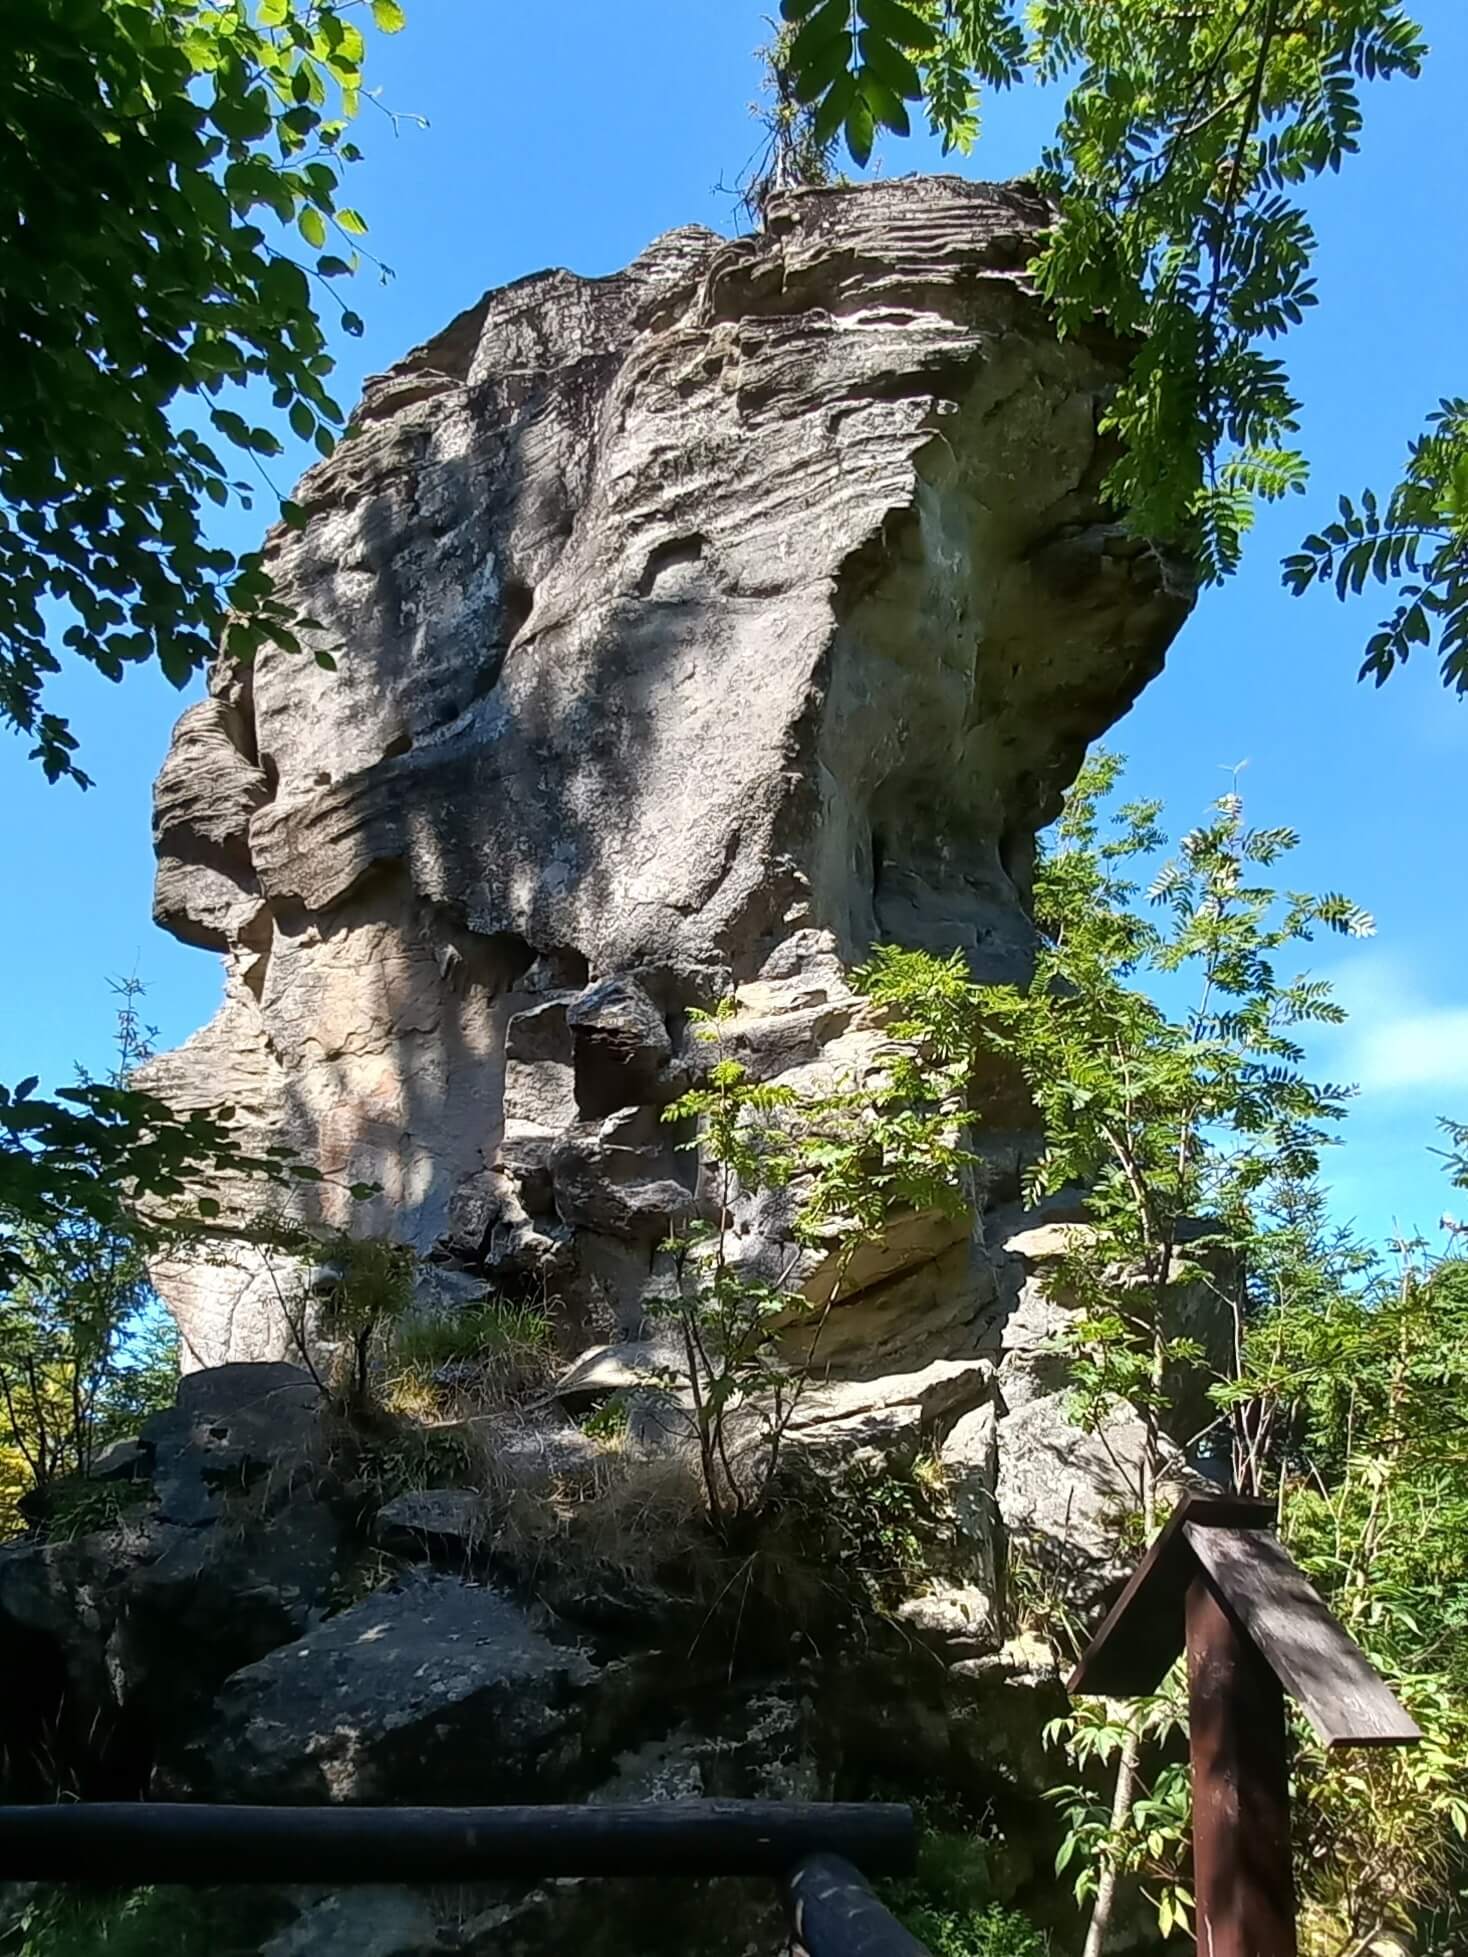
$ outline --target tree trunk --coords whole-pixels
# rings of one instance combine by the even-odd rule
[[[1083,1957],[1102,1957],[1113,1913],[1120,1873],[1118,1857],[1113,1851],[1104,1858],[1095,1900],[1084,1947]],[[1134,1733],[1127,1738],[1119,1757],[1111,1817],[1112,1836],[1118,1835],[1125,1825],[1137,1784],[1140,1749],[1140,1734]]]

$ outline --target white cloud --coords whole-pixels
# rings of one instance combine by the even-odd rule
[[[1468,1095],[1468,1001],[1438,1001],[1426,997],[1405,962],[1384,954],[1352,962],[1337,973],[1336,991],[1351,1018],[1330,1045],[1330,1071],[1370,1094],[1409,1094],[1430,1090],[1439,1097]]]
[[[1432,1087],[1452,1091],[1468,1090],[1468,1008],[1435,1007],[1393,1015],[1376,1023],[1359,1025],[1349,1043],[1350,1071],[1364,1090],[1384,1092]]]

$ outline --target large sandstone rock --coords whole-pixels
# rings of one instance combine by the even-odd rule
[[[418,1578],[390,1591],[379,1591],[229,1679],[219,1695],[208,1733],[167,1767],[170,1787],[212,1799],[264,1802],[368,1801],[485,1803],[515,1797],[532,1783],[547,1797],[584,1776],[574,1703],[596,1677],[596,1669],[576,1648],[553,1645],[506,1595],[447,1576]]]
[[[657,1110],[678,1092],[695,1060],[683,1014],[741,985],[737,1043],[771,1076],[821,1066],[861,1037],[844,972],[877,937],[965,951],[983,976],[1022,975],[1028,958],[1027,879],[1033,844],[1084,751],[1157,671],[1189,601],[1184,587],[1102,507],[1098,418],[1124,357],[1102,334],[1058,340],[1023,271],[1045,211],[1028,193],[939,177],[777,197],[764,233],[730,242],[695,228],[671,233],[613,278],[546,272],[490,294],[367,390],[349,438],[301,484],[306,527],[271,537],[270,565],[285,601],[320,623],[339,670],[267,650],[251,675],[220,669],[209,701],[185,714],[157,787],[158,920],[226,957],[226,1000],[212,1024],[152,1067],[150,1084],[180,1104],[232,1102],[250,1132],[291,1142],[333,1181],[300,1197],[303,1213],[544,1277],[569,1306],[635,1335],[664,1229],[690,1188],[662,1142],[601,1132],[628,1107]],[[158,1273],[194,1366],[292,1356],[274,1285],[247,1252]],[[919,1253],[872,1278],[892,1288],[849,1347],[912,1310],[926,1319],[922,1360],[964,1343],[993,1290],[982,1247],[919,1238]],[[996,1080],[990,1126],[1023,1130],[1027,1110]],[[377,1182],[382,1197],[354,1208],[336,1183]]]
[[[147,1420],[136,1443],[125,1503],[115,1521],[79,1538],[0,1545],[0,1670],[26,1686],[0,1696],[0,1789],[45,1788],[59,1761],[84,1794],[136,1795],[147,1782],[156,1749],[199,1719],[224,1677],[294,1639],[328,1606],[352,1557],[351,1508],[335,1469],[348,1438],[332,1432],[319,1390],[305,1373],[288,1365],[236,1365],[193,1373],[180,1383],[176,1406]]]

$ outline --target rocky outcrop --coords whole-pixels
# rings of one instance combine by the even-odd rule
[[[553,1519],[589,1509],[588,1490],[555,1458],[473,1489],[424,1483],[383,1498],[402,1469],[403,1434],[383,1422],[350,1428],[299,1372],[269,1363],[200,1371],[183,1381],[177,1407],[149,1422],[138,1445],[148,1464],[115,1520],[77,1539],[0,1546],[0,1660],[28,1685],[0,1706],[0,1798],[41,1794],[59,1769],[74,1792],[250,1802],[457,1802],[865,1797],[918,1777],[927,1794],[984,1809],[1018,1844],[1050,1829],[1041,1731],[1060,1703],[1053,1666],[1003,1636],[993,1522],[993,1428],[986,1362],[972,1370],[929,1368],[908,1393],[852,1391],[811,1411],[817,1442],[791,1445],[798,1464],[759,1554],[719,1551],[686,1506],[639,1535],[627,1518],[658,1502],[659,1461],[590,1437],[601,1495],[626,1496],[610,1538],[584,1541]],[[262,1944],[262,1957],[318,1957],[371,1919],[396,1950],[539,1954],[572,1946],[589,1911],[598,1951],[777,1948],[776,1920],[765,1889],[732,1884],[728,1910],[708,1918],[684,1884],[669,1883],[655,1928],[646,1887],[526,1883],[446,1896],[385,1892],[372,1903],[300,1893],[280,1900],[292,1920]],[[168,1519],[191,1484],[210,1489],[187,1523]],[[516,1506],[531,1492],[546,1502],[528,1526]]]
[[[226,1000],[212,1024],[151,1068],[151,1084],[178,1104],[232,1103],[247,1134],[291,1144],[328,1179],[297,1198],[300,1212],[488,1269],[534,1271],[575,1318],[634,1335],[658,1278],[657,1243],[696,1200],[692,1165],[655,1118],[697,1065],[685,1015],[739,987],[736,1050],[770,1077],[860,1063],[860,1009],[842,975],[877,937],[965,952],[985,977],[1022,976],[1028,955],[1027,864],[1083,751],[1155,673],[1189,602],[1184,584],[1100,502],[1107,453],[1096,426],[1123,353],[1100,333],[1058,340],[1023,271],[1046,211],[1028,192],[937,178],[780,196],[761,235],[729,242],[695,229],[672,233],[610,279],[547,272],[490,294],[367,390],[347,440],[301,484],[305,526],[271,536],[271,574],[338,669],[267,649],[249,675],[222,666],[208,701],[185,714],[159,781],[157,918],[173,932],[225,953]],[[192,1366],[293,1355],[271,1279],[245,1254],[159,1272]],[[847,1321],[852,1353],[898,1326],[936,1357],[987,1282],[966,1241],[932,1242],[872,1273],[870,1310]],[[987,1111],[997,1163],[1027,1112],[998,1081]],[[349,1183],[376,1183],[382,1196],[354,1207]]]
[[[0,1548],[0,1665],[28,1689],[8,1693],[0,1710],[0,1752],[13,1788],[42,1787],[61,1760],[69,1782],[86,1795],[139,1790],[160,1751],[202,1718],[223,1679],[300,1635],[329,1605],[351,1556],[345,1471],[353,1444],[327,1417],[319,1392],[305,1373],[289,1366],[236,1364],[183,1379],[176,1407],[151,1417],[131,1447],[130,1479],[116,1488],[117,1520],[92,1534]]]
[[[198,1742],[169,1764],[168,1780],[200,1798],[246,1802],[395,1801],[405,1805],[517,1799],[532,1785],[548,1800],[582,1788],[576,1702],[597,1680],[597,1670],[575,1646],[553,1645],[510,1598],[493,1589],[445,1576],[410,1579],[399,1587],[369,1597],[229,1679]]]
[[[1079,1210],[1022,1211],[1020,1169],[1038,1142],[1027,1096],[999,1066],[979,1084],[968,1207],[901,1212],[878,1236],[796,1236],[799,1186],[715,1191],[690,1124],[664,1115],[709,1067],[701,1017],[718,1005],[717,1051],[800,1097],[873,1086],[891,1064],[884,1023],[851,975],[878,940],[963,953],[979,978],[1025,978],[1032,849],[1085,751],[1157,670],[1190,601],[1185,581],[1102,505],[1101,415],[1125,353],[1099,332],[1058,339],[1024,272],[1046,210],[1025,190],[925,179],[777,196],[756,238],[674,232],[612,279],[546,273],[493,293],[367,390],[348,438],[300,487],[305,526],[271,537],[271,573],[337,669],[267,650],[249,675],[222,666],[177,733],[156,792],[159,921],[225,956],[225,1001],[211,1025],[150,1067],[149,1085],[178,1105],[232,1104],[244,1139],[289,1146],[322,1174],[290,1195],[296,1221],[411,1246],[423,1313],[476,1312],[487,1294],[536,1302],[560,1348],[532,1392],[439,1420],[410,1462],[373,1431],[341,1432],[293,1361],[332,1282],[236,1247],[158,1270],[191,1376],[116,1471],[142,1477],[134,1532],[0,1555],[0,1649],[42,1651],[75,1710],[103,1704],[158,1787],[229,1800],[600,1799],[922,1790],[1009,1831],[1018,1885],[1052,1862],[1043,1725],[1062,1704],[1056,1669],[1013,1608],[1020,1557],[1078,1558],[1099,1593],[1135,1436],[1084,1436],[1069,1417],[1055,1257]],[[667,1311],[687,1273],[666,1247],[670,1228],[720,1212],[731,1264],[790,1293],[780,1349],[802,1375],[758,1542],[709,1529],[689,1457],[691,1390]],[[382,1951],[587,1949],[595,1898],[557,1885],[479,1898],[452,1931],[411,1897],[384,1906]],[[171,1571],[244,1603],[174,1707],[154,1697],[168,1649],[146,1600]],[[740,1906],[680,1931],[680,1949],[774,1948],[771,1921]],[[273,1955],[357,1946],[356,1916],[312,1898]],[[293,1531],[315,1532],[292,1591],[275,1561]]]

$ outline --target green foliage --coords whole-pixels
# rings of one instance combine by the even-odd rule
[[[921,1459],[905,1470],[899,1464],[858,1458],[823,1488],[823,1521],[832,1542],[831,1561],[859,1587],[869,1607],[879,1611],[890,1609],[914,1594],[931,1568],[933,1548],[942,1528],[943,1487],[941,1466],[935,1461]]]
[[[1041,942],[1030,989],[990,988],[980,994],[986,1041],[1017,1064],[1043,1117],[1047,1148],[1027,1177],[1032,1200],[1069,1185],[1085,1188],[1091,1228],[1064,1259],[1057,1282],[1078,1307],[1067,1337],[1079,1417],[1094,1428],[1118,1402],[1137,1412],[1149,1438],[1138,1497],[1149,1533],[1155,1521],[1155,1486],[1173,1381],[1202,1358],[1197,1344],[1168,1325],[1167,1293],[1198,1261],[1236,1255],[1253,1232],[1251,1197],[1280,1172],[1307,1177],[1346,1101],[1346,1090],[1305,1077],[1299,1029],[1342,1017],[1325,984],[1277,973],[1278,956],[1322,927],[1349,935],[1368,934],[1372,922],[1345,898],[1276,890],[1268,874],[1298,840],[1289,830],[1249,828],[1238,794],[1228,793],[1155,876],[1148,895],[1162,923],[1135,911],[1128,867],[1161,846],[1155,804],[1121,807],[1105,840],[1098,807],[1119,779],[1119,763],[1099,756],[1082,772],[1037,875],[1035,903]],[[1196,1001],[1183,1018],[1170,1018],[1137,984],[1146,977],[1174,988],[1190,979]],[[1200,1237],[1197,1218],[1214,1219]]]
[[[884,1902],[934,1957],[1048,1957],[1051,1942],[1022,1914],[995,1901],[988,1844],[974,1827],[953,1826],[957,1817],[934,1814],[920,1806],[917,1866],[914,1876],[880,1885]]]
[[[1316,1290],[1267,1299],[1250,1316],[1240,1377],[1225,1397],[1250,1408],[1255,1429],[1270,1437],[1264,1476],[1280,1497],[1283,1532],[1298,1560],[1413,1713],[1425,1735],[1421,1746],[1335,1759],[1301,1726],[1296,1739],[1297,1818],[1308,1903],[1305,1944],[1308,1957],[1349,1944],[1364,1948],[1389,1931],[1413,1937],[1422,1921],[1453,1909],[1468,1831],[1468,1797],[1461,1766],[1468,1749],[1468,1373],[1468,1265],[1451,1261],[1420,1270],[1411,1262],[1392,1283],[1373,1270],[1328,1272]]]
[[[630,1411],[626,1401],[613,1396],[592,1410],[581,1422],[582,1431],[605,1444],[614,1445],[622,1441],[626,1435],[630,1424]]]
[[[770,196],[784,189],[828,185],[834,178],[835,137],[816,135],[814,109],[799,96],[788,58],[796,31],[789,25],[778,27],[773,41],[757,50],[763,69],[762,97],[750,107],[764,134],[764,143],[739,180],[740,202],[750,219],[763,219]]]
[[[1445,1119],[1439,1124],[1451,1143],[1448,1150],[1440,1151],[1446,1162],[1450,1179],[1455,1188],[1468,1189],[1468,1126]]]
[[[42,704],[46,679],[59,670],[53,606],[70,614],[61,645],[111,678],[152,659],[180,686],[212,656],[228,619],[227,650],[244,659],[266,642],[298,652],[302,627],[274,598],[258,550],[237,558],[205,541],[205,505],[251,501],[255,486],[230,478],[230,450],[258,465],[282,451],[278,436],[225,403],[241,388],[265,389],[295,432],[328,454],[343,415],[326,388],[333,364],[315,307],[324,297],[349,332],[363,330],[331,282],[356,268],[364,220],[341,200],[341,170],[360,154],[346,134],[360,97],[365,42],[345,0],[33,0],[14,12],[0,88],[7,165],[0,189],[0,279],[7,301],[0,416],[0,715],[29,737],[47,775],[85,781],[65,719]],[[403,24],[396,0],[378,0],[372,15],[386,32]],[[285,502],[282,518],[299,525],[303,512]]]
[[[679,1274],[677,1295],[652,1310],[678,1327],[684,1354],[679,1380],[689,1391],[710,1517],[722,1533],[761,1511],[778,1468],[782,1441],[816,1357],[827,1316],[840,1298],[852,1255],[879,1236],[895,1212],[935,1208],[960,1214],[969,1202],[971,1158],[963,1144],[974,1021],[954,1011],[962,985],[957,968],[921,954],[879,952],[858,981],[890,1013],[881,1069],[870,1078],[814,1096],[754,1079],[723,1048],[722,1031],[739,1010],[732,996],[714,1013],[691,1016],[718,1051],[701,1083],[664,1111],[664,1120],[699,1124],[693,1143],[712,1178],[713,1220],[690,1223],[671,1243]],[[744,1264],[733,1219],[735,1199],[792,1189],[791,1245],[784,1267],[771,1273]],[[779,1345],[797,1327],[805,1345],[794,1366]],[[816,1274],[800,1274],[809,1254]]]
[[[1137,533],[1185,545],[1209,581],[1235,569],[1257,506],[1305,490],[1307,465],[1294,443],[1298,408],[1284,364],[1272,350],[1317,301],[1311,267],[1316,239],[1298,200],[1303,184],[1339,169],[1359,148],[1365,84],[1418,75],[1427,51],[1421,31],[1394,0],[1233,0],[1181,10],[1164,0],[969,0],[784,0],[781,13],[800,30],[784,49],[795,97],[812,106],[816,131],[843,137],[855,162],[867,163],[877,128],[907,134],[909,102],[920,102],[945,146],[967,151],[978,133],[978,90],[1032,79],[1065,87],[1057,129],[1037,176],[1057,212],[1032,269],[1064,332],[1082,330],[1100,313],[1137,342],[1130,372],[1102,423],[1120,442],[1106,490]],[[1292,590],[1332,579],[1343,596],[1371,578],[1397,587],[1399,602],[1369,643],[1362,671],[1382,681],[1416,646],[1437,643],[1445,682],[1468,692],[1468,403],[1447,400],[1431,418],[1379,520],[1375,498],[1341,502],[1341,521],[1312,536],[1284,568]]]
[[[86,1473],[99,1447],[133,1429],[141,1418],[170,1398],[177,1371],[174,1342],[153,1301],[145,1258],[155,1239],[125,1216],[110,1190],[99,1215],[77,1202],[40,1215],[5,1203],[6,1185],[0,1177],[0,1505],[13,1525],[15,1501],[28,1489],[48,1498],[56,1482]],[[149,1034],[138,1011],[143,987],[134,979],[113,984],[119,999],[114,1073],[96,1092],[124,1093],[131,1070],[147,1055]],[[90,1166],[84,1162],[63,1164],[67,1173]]]
[[[1098,800],[1116,785],[1116,763],[1099,760],[1082,775],[1035,885],[1041,944],[1031,990],[983,993],[984,1033],[1018,1064],[1045,1119],[1048,1150],[1031,1177],[1037,1195],[1066,1184],[1086,1187],[1090,1229],[1079,1233],[1056,1281],[1075,1308],[1065,1346],[1082,1418],[1094,1424],[1118,1404],[1140,1417],[1147,1437],[1140,1498],[1148,1535],[1158,1520],[1155,1486],[1167,1424],[1202,1355],[1168,1328],[1166,1289],[1182,1275],[1203,1279],[1233,1315],[1234,1354],[1212,1391],[1221,1417],[1206,1440],[1230,1440],[1234,1485],[1279,1496],[1284,1531],[1296,1555],[1419,1720],[1422,1746],[1329,1759],[1302,1727],[1296,1738],[1297,1863],[1307,1957],[1370,1948],[1386,1933],[1414,1936],[1424,1924],[1450,1949],[1468,1819],[1460,1765],[1468,1742],[1468,1286],[1462,1264],[1407,1269],[1391,1284],[1352,1234],[1330,1225],[1316,1171],[1346,1093],[1304,1075],[1301,1029],[1341,1019],[1326,986],[1279,972],[1282,957],[1319,928],[1360,935],[1371,923],[1339,894],[1317,899],[1275,886],[1274,871],[1296,842],[1288,829],[1250,830],[1236,795],[1227,796],[1150,883],[1151,915],[1139,913],[1129,866],[1160,848],[1155,806],[1133,804],[1104,826]],[[1056,1793],[1068,1820],[1060,1861],[1095,1905],[1090,1949],[1123,1880],[1152,1897],[1163,1932],[1186,1927],[1187,1785],[1177,1747],[1178,1687],[1124,1712],[1083,1701],[1051,1730],[1081,1773]],[[1175,1018],[1139,986],[1172,1000],[1191,976],[1194,1004]],[[1450,1170],[1462,1174],[1463,1134],[1448,1123]],[[1097,1766],[1116,1773],[1110,1800],[1098,1795]]]
[[[38,1889],[0,1931],[0,1957],[198,1957],[207,1950],[211,1957],[251,1957],[286,1913],[279,1899],[254,1891],[147,1887],[124,1891],[64,1887]]]
[[[232,1107],[177,1114],[161,1099],[126,1082],[87,1082],[60,1090],[57,1101],[37,1097],[33,1078],[11,1090],[0,1085],[0,1287],[21,1281],[31,1268],[35,1244],[51,1233],[77,1227],[133,1232],[147,1245],[186,1229],[208,1230],[221,1215],[221,1201],[212,1191],[217,1177],[241,1175],[276,1183],[319,1178],[284,1146],[270,1146],[260,1154],[240,1146]]]
[[[325,1339],[343,1341],[348,1357],[345,1379],[341,1383],[349,1400],[360,1409],[368,1405],[372,1397],[373,1361],[413,1303],[414,1257],[411,1249],[382,1239],[360,1238],[339,1234],[318,1252],[319,1262],[312,1290],[321,1303],[319,1330]]]
[[[1051,1940],[1020,1912],[998,1904],[990,1904],[972,1915],[920,1905],[901,1913],[904,1924],[934,1957],[1049,1957]]]
[[[1426,432],[1411,445],[1403,479],[1390,493],[1384,511],[1370,490],[1357,502],[1342,496],[1338,519],[1306,538],[1299,553],[1284,562],[1284,582],[1297,596],[1315,583],[1334,584],[1338,596],[1361,593],[1368,581],[1395,588],[1397,602],[1369,641],[1360,673],[1380,685],[1416,646],[1437,647],[1444,684],[1468,694],[1468,400],[1446,398],[1429,417]]]
[[[533,1304],[492,1295],[478,1303],[459,1310],[416,1318],[398,1327],[393,1340],[394,1355],[402,1364],[428,1369],[463,1362],[520,1355],[544,1357],[552,1345],[552,1330],[545,1312]]]
[[[1119,763],[1099,756],[1084,769],[1037,873],[1035,903],[1040,943],[1030,988],[991,988],[979,994],[984,1038],[1018,1067],[1043,1118],[1047,1147],[1027,1178],[1032,1198],[1070,1187],[1085,1190],[1088,1228],[1075,1233],[1053,1281],[1072,1308],[1062,1338],[1077,1419],[1094,1430],[1119,1408],[1142,1424],[1136,1499],[1146,1539],[1160,1521],[1158,1491],[1183,1390],[1210,1358],[1177,1324],[1171,1301],[1181,1280],[1202,1281],[1234,1309],[1238,1338],[1259,1301],[1283,1296],[1299,1311],[1320,1297],[1319,1216],[1287,1197],[1311,1181],[1348,1091],[1305,1074],[1302,1030],[1342,1019],[1326,984],[1281,970],[1281,960],[1320,929],[1363,936],[1372,921],[1338,893],[1318,898],[1276,885],[1277,868],[1298,841],[1290,829],[1249,827],[1239,795],[1227,793],[1151,879],[1143,914],[1133,868],[1164,847],[1155,803],[1129,803],[1103,824],[1100,804],[1117,787]],[[1055,1792],[1068,1818],[1061,1868],[1074,1866],[1077,1898],[1094,1906],[1088,1950],[1100,1949],[1122,1883],[1141,1885],[1165,1935],[1187,1927],[1191,1905],[1182,1873],[1188,1811],[1185,1773],[1168,1748],[1178,1723],[1177,1701],[1169,1695],[1121,1714],[1084,1702],[1053,1730],[1084,1778]],[[1231,1408],[1236,1467],[1258,1460],[1274,1429]],[[1095,1792],[1095,1768],[1114,1773],[1109,1800]],[[1192,1003],[1170,1014],[1153,995]]]
[[[1188,1723],[1182,1682],[1174,1675],[1161,1693],[1119,1707],[1098,1699],[1083,1699],[1046,1727],[1047,1741],[1062,1749],[1074,1768],[1116,1767],[1133,1752],[1135,1764],[1124,1801],[1098,1799],[1093,1778],[1053,1788],[1050,1797],[1061,1807],[1067,1829],[1056,1858],[1056,1875],[1072,1872],[1076,1902],[1095,1901],[1107,1872],[1133,1878],[1155,1911],[1161,1935],[1190,1934],[1193,1899],[1186,1880],[1191,1815],[1187,1767],[1179,1745]]]

